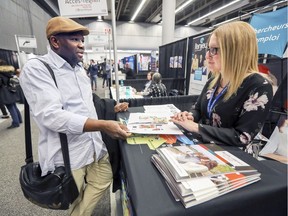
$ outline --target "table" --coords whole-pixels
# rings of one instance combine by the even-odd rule
[[[121,87],[120,85],[119,90],[119,99],[123,99],[136,98],[143,98],[143,96],[142,95],[138,95],[134,92],[132,87],[130,86],[123,86]],[[113,99],[116,100],[116,88],[115,86],[111,86],[110,89],[112,96]]]
[[[183,215],[204,216],[226,216],[231,215],[235,216],[239,215],[243,216],[264,216],[268,215],[283,216],[287,216],[287,166],[280,163],[272,163],[259,161],[236,147],[221,146],[233,154],[254,167],[261,173],[261,179],[260,181],[196,206],[186,209],[180,202],[176,202],[172,196],[162,176],[150,161],[151,156],[154,152],[145,145],[129,145],[123,141],[120,146],[122,161],[122,167],[124,179],[127,188],[126,192],[130,199],[134,215],[141,216],[179,216]],[[128,117],[130,112],[144,112],[143,107],[133,107],[128,110],[129,112],[122,113],[118,113],[118,118]]]

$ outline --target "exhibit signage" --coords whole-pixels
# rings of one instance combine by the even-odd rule
[[[107,5],[107,1],[105,0],[58,0],[58,3],[61,16],[63,16],[71,18],[82,17],[103,16],[107,16],[108,14]]]
[[[263,54],[270,54],[275,55],[282,58],[287,44],[287,33],[288,29],[287,14],[287,7],[271,12],[260,14],[254,14],[250,22],[255,31],[257,35],[258,47],[258,53]]]

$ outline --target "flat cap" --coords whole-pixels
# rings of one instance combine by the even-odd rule
[[[51,35],[55,35],[61,33],[66,33],[82,31],[84,36],[89,34],[89,32],[88,28],[76,22],[71,19],[64,17],[59,16],[57,17],[51,18],[48,22],[46,29],[46,35],[48,40]]]

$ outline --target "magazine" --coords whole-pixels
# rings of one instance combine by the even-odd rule
[[[167,134],[176,135],[183,134],[181,130],[172,122],[170,120],[171,115],[167,115],[166,113],[162,114],[140,113],[130,113],[130,115],[127,123],[127,127],[129,131],[129,132],[133,133],[144,134]]]
[[[169,166],[159,154],[153,154],[151,158],[152,162],[164,178],[167,185],[172,194],[176,201],[180,201],[186,208],[194,206],[210,200],[243,187],[256,182],[260,180],[260,173],[255,170],[251,168],[249,173],[246,168],[244,172],[240,168],[240,172],[236,171],[227,173],[213,174],[209,176],[203,176],[200,178],[190,178],[189,180],[177,181],[176,180],[170,171]],[[238,158],[237,158],[237,164],[247,164]],[[211,151],[214,146],[208,149]],[[180,146],[175,146],[172,148],[176,148]],[[217,145],[215,149],[219,150]],[[223,152],[224,150],[220,148]]]
[[[169,170],[174,179],[178,182],[190,180],[194,178],[198,178],[222,174],[239,172],[240,173],[257,171],[252,167],[246,163],[227,151],[215,144],[200,144],[198,145],[185,145],[166,147],[156,149],[156,151],[160,156],[162,160]]]
[[[219,188],[227,186],[242,181],[244,182],[248,180],[260,177],[260,173],[256,171],[252,172],[243,173],[239,173],[221,174],[208,177],[199,178],[195,178],[187,181],[177,182],[175,180],[165,165],[162,161],[159,155],[153,154],[151,159],[153,163],[165,179],[166,181],[171,183],[178,193],[179,195],[184,197],[189,195],[193,195],[199,199],[202,195],[210,194],[214,192],[218,192]]]

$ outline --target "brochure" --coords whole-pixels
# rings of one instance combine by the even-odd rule
[[[130,113],[129,119],[128,120],[127,125],[129,132],[133,133],[144,134],[163,134],[178,135],[183,134],[181,130],[172,122],[170,120],[170,115],[165,114],[161,114],[139,113]]]

